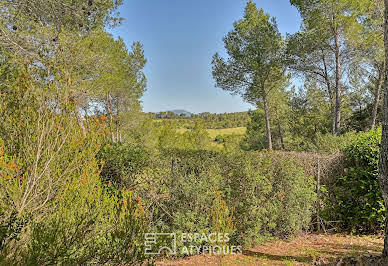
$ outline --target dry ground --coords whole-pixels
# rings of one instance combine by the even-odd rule
[[[323,235],[311,234],[297,237],[293,239],[284,241],[276,241],[257,246],[251,249],[245,250],[242,255],[218,256],[211,256],[199,255],[177,260],[166,260],[156,263],[156,265],[259,265],[388,265],[388,262],[384,263],[377,257],[381,253],[383,246],[383,238],[376,236],[356,236],[333,234],[335,235]]]

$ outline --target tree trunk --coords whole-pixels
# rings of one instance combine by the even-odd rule
[[[341,72],[340,51],[340,43],[338,30],[336,30],[335,33],[335,50],[336,70],[335,72],[336,76],[335,75],[336,83],[336,107],[335,126],[335,132],[338,136],[340,133],[341,113]]]
[[[336,106],[334,98],[334,95],[331,86],[329,78],[326,75],[326,82],[328,90],[329,97],[331,110],[331,130],[332,134],[335,134],[336,132]]]
[[[331,114],[331,130],[332,134],[335,134],[336,132],[336,108],[334,100],[334,95],[332,95],[334,94],[330,95]]]
[[[116,107],[117,111],[116,109],[116,140],[119,142],[121,142],[121,133],[120,112],[119,102],[117,99]]]
[[[265,115],[266,129],[266,133],[268,145],[268,150],[272,151],[272,139],[270,125],[269,110],[267,100],[264,89],[263,91],[263,99]]]
[[[285,150],[285,147],[284,140],[282,132],[280,123],[278,123],[278,129],[280,137],[281,143],[281,149],[284,150]]]
[[[112,106],[113,108],[111,100],[109,93],[106,95],[107,105],[107,111],[109,118],[109,124],[111,136],[111,140],[114,144],[115,141],[115,137],[113,127],[113,123]]]
[[[324,56],[323,54],[322,59],[324,67],[324,76],[327,87],[329,98],[331,110],[331,128],[332,134],[335,134],[336,130],[336,111],[335,105],[334,96],[331,85],[327,68],[326,61]]]
[[[384,242],[384,247],[382,255],[387,258],[388,254],[388,193],[388,87],[388,83],[387,76],[388,78],[387,67],[385,70],[385,87],[384,100],[382,112],[383,116],[382,125],[382,135],[380,152],[379,165],[379,181],[383,196],[385,204],[386,212],[385,235]],[[385,57],[386,65],[388,65],[388,0],[385,0],[385,9],[384,18],[385,20],[384,27]]]
[[[385,67],[383,63],[382,65],[378,67],[378,73],[379,71],[377,85],[376,89],[374,102],[371,119],[370,128],[371,129],[375,126],[378,108],[380,100],[380,96],[384,78]]]
[[[277,109],[276,110],[276,116],[278,124],[278,133],[280,137],[281,145],[281,149],[284,150],[285,150],[285,147],[283,134],[281,126],[281,124]]]

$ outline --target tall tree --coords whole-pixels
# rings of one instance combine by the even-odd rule
[[[371,11],[366,14],[368,14],[366,26],[366,30],[369,42],[370,52],[369,61],[375,71],[377,77],[375,82],[376,86],[375,87],[374,100],[370,124],[371,129],[375,126],[376,122],[379,105],[381,104],[380,98],[381,98],[385,74],[387,65],[384,59],[384,37],[382,33],[383,29],[382,25],[384,25],[383,2],[382,0],[373,0],[370,9]],[[366,36],[363,34],[359,36]]]
[[[374,127],[376,123],[378,110],[381,103],[381,96],[383,89],[385,67],[386,69],[384,54],[384,38],[383,34],[384,16],[383,0],[372,0],[368,1],[353,1],[351,6],[359,24],[358,27],[353,27],[351,31],[348,31],[348,36],[349,44],[353,50],[357,51],[357,55],[362,58],[359,63],[354,65],[362,66],[365,72],[369,72],[369,82],[373,84],[373,91],[372,93],[374,97],[371,114],[370,115],[370,130]]]
[[[373,107],[370,120],[370,129],[372,129],[376,124],[377,115],[380,103],[380,98],[382,93],[382,89],[384,80],[384,75],[386,66],[386,62],[377,62],[374,66],[377,71],[378,79],[377,77],[376,84],[376,90],[375,88]]]
[[[60,0],[0,0],[0,41],[3,47],[11,49],[13,53],[23,56],[39,56],[46,49],[55,49],[59,34],[66,32],[71,32],[77,35],[85,34],[94,29],[104,26],[114,25],[120,22],[116,9],[122,2],[122,0]]]
[[[330,104],[331,118],[331,130],[333,134],[335,133],[336,123],[336,111],[335,94],[333,82],[333,72],[335,60],[332,53],[331,53],[327,35],[325,32],[306,30],[290,35],[287,36],[287,41],[286,60],[288,68],[293,72],[300,75],[301,74],[306,80],[313,79],[317,79],[325,89],[328,100]]]
[[[41,69],[34,74],[34,78],[42,80],[65,78],[67,82],[62,84],[60,89],[65,90],[71,89],[72,93],[71,97],[76,103],[78,95],[82,94],[85,88],[78,85],[86,79],[84,73],[90,71],[91,65],[82,64],[81,56],[77,56],[79,40],[105,27],[115,25],[121,20],[115,10],[123,2],[119,0],[64,0],[60,1],[52,0],[0,0],[0,49],[1,47],[0,57],[8,56],[8,64],[14,63],[20,64],[20,57],[28,65],[33,68],[37,67]],[[86,131],[80,109],[76,108],[73,112],[85,136]]]
[[[290,104],[290,97],[289,92],[283,89],[271,91],[270,96],[268,99],[269,110],[271,114],[270,122],[273,127],[272,134],[273,149],[284,150],[290,148],[288,134],[289,136],[289,115],[291,111]],[[247,124],[247,132],[243,144],[243,148],[249,150],[261,150],[266,148],[265,115],[263,107],[249,113],[250,117],[250,120]]]
[[[109,129],[112,142],[118,142],[122,140],[122,133],[124,118],[131,114],[140,107],[139,100],[145,90],[146,84],[146,78],[142,71],[146,63],[142,45],[138,42],[133,43],[131,50],[127,48],[124,42],[120,37],[116,40],[109,34],[101,30],[95,32],[90,36],[83,38],[77,46],[77,53],[79,57],[87,55],[85,59],[75,60],[81,63],[81,68],[78,86],[84,88],[78,92],[77,99],[80,104],[80,108],[84,110],[84,117],[87,118],[89,113],[94,113],[89,107],[97,105],[105,110],[99,110],[108,116]]]
[[[382,135],[380,152],[379,167],[379,180],[385,204],[385,208],[387,211],[387,215],[385,227],[385,234],[383,256],[388,257],[388,87],[388,74],[386,69],[385,76],[385,89],[383,109]],[[385,53],[385,60],[388,65],[388,0],[383,1],[385,5],[385,9],[384,18],[385,20],[384,25],[384,31]]]
[[[216,82],[216,86],[236,94],[241,94],[245,100],[259,107],[262,102],[265,115],[265,124],[268,149],[272,151],[272,140],[270,120],[270,109],[268,103],[268,99],[270,91],[285,86],[288,80],[282,62],[282,57],[284,48],[284,44],[281,34],[279,33],[275,19],[264,13],[262,9],[258,10],[255,3],[249,1],[246,6],[244,14],[244,18],[233,23],[234,29],[227,34],[223,39],[228,56],[226,59],[220,57],[217,52],[213,57],[213,76]]]
[[[348,12],[350,1],[346,0],[290,0],[291,4],[297,7],[302,17],[304,29],[315,32],[320,32],[320,36],[325,36],[328,47],[334,58],[335,64],[334,74],[335,82],[335,133],[339,135],[341,128],[341,107],[343,86],[342,82],[344,70],[343,66],[345,59],[351,57],[345,53],[352,50],[347,50],[345,34],[355,21],[351,14]],[[317,46],[320,46],[321,39],[318,39]]]

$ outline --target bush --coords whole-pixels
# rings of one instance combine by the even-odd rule
[[[289,236],[308,228],[312,213],[312,206],[315,199],[313,180],[309,177],[304,175],[303,170],[293,158],[289,158],[278,153],[253,153],[237,154],[230,158],[227,164],[228,173],[226,173],[225,180],[226,186],[225,190],[228,191],[228,200],[230,204],[235,210],[237,233],[236,235],[238,242],[250,245],[260,241],[267,237],[282,237]]]
[[[302,169],[294,159],[281,156],[277,153],[259,153],[255,152],[230,154],[220,152],[210,151],[171,150],[163,152],[161,160],[165,162],[165,168],[173,162],[174,166],[169,174],[163,177],[168,195],[157,203],[160,207],[152,217],[159,222],[155,226],[154,230],[180,233],[185,232],[193,232],[208,233],[215,228],[215,224],[225,224],[225,220],[229,222],[226,230],[233,231],[231,238],[234,243],[250,245],[269,237],[285,237],[299,232],[308,228],[312,213],[312,207],[315,200],[314,184],[311,177],[305,176]],[[218,205],[225,202],[226,206],[222,208],[226,213],[215,215],[220,219],[219,223],[208,215],[216,212],[214,199],[218,199]]]
[[[137,146],[132,146],[121,143],[106,143],[99,151],[96,156],[102,166],[100,176],[105,184],[111,183],[119,188],[134,189],[137,184],[136,175],[149,165],[150,157],[148,153],[141,147]]]
[[[96,264],[140,264],[145,260],[142,245],[147,225],[142,205],[125,191],[118,191],[107,187],[101,182],[99,174],[100,170],[95,158],[96,153],[99,149],[103,133],[103,129],[98,121],[90,119],[88,131],[84,130],[74,116],[75,108],[74,101],[67,100],[70,93],[68,86],[60,89],[48,86],[55,91],[55,101],[48,97],[52,91],[45,87],[35,91],[30,89],[38,79],[21,75],[11,79],[5,93],[0,93],[0,116],[4,118],[0,122],[0,265],[37,265],[58,264],[73,265]]]
[[[144,234],[148,226],[142,203],[130,192],[108,189],[100,182],[99,171],[96,161],[92,158],[83,165],[83,169],[67,176],[66,182],[58,189],[57,193],[41,204],[46,204],[44,211],[36,212],[24,212],[18,213],[12,205],[6,206],[10,199],[16,198],[15,186],[26,186],[23,176],[16,178],[11,176],[17,167],[13,162],[13,158],[0,153],[0,181],[8,198],[4,195],[0,200],[0,265],[36,265],[59,264],[71,265],[88,264],[117,264],[128,263],[132,265],[142,263],[145,259],[143,252],[143,244]]]
[[[313,144],[312,143],[308,149],[308,150],[325,154],[331,154],[341,152],[343,151],[351,144],[355,137],[357,133],[353,132],[349,132],[347,133],[339,136],[328,133],[329,134],[317,134]]]
[[[381,127],[365,133],[362,132],[355,135],[348,145],[345,146],[344,151],[347,163],[347,173],[338,179],[331,193],[335,200],[328,206],[326,211],[330,219],[335,219],[340,221],[340,227],[343,229],[356,231],[362,233],[375,233],[382,229],[385,219],[385,210],[381,193],[378,181],[378,170],[379,148],[381,137]]]
[[[80,187],[75,184],[76,191],[69,187],[70,192],[58,203],[57,210],[43,221],[33,223],[31,227],[31,235],[26,249],[22,254],[22,264],[42,265],[53,264],[77,265],[84,264],[103,264],[110,263],[116,264],[127,263],[131,265],[140,264],[145,260],[143,241],[144,233],[147,227],[144,217],[144,210],[140,202],[127,196],[109,195],[100,188],[85,183]],[[86,188],[90,193],[85,193]],[[81,190],[82,194],[77,194]]]
[[[225,141],[224,137],[221,135],[217,135],[214,140],[216,142],[220,143],[224,143]]]

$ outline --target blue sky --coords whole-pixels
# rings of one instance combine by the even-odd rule
[[[219,113],[244,111],[255,108],[245,102],[238,96],[233,96],[219,88],[214,88],[214,81],[211,74],[211,58],[215,52],[225,55],[222,39],[232,28],[233,22],[242,18],[246,0],[125,0],[119,10],[124,20],[123,25],[109,31],[116,37],[121,36],[129,48],[133,41],[139,41],[144,45],[145,55],[148,61],[144,71],[147,78],[147,90],[142,98],[142,104],[144,112],[154,112],[178,109],[184,109],[193,113],[206,112]],[[283,33],[293,33],[299,29],[300,18],[296,9],[290,5],[289,0],[255,0],[257,6],[277,19],[279,30]]]

